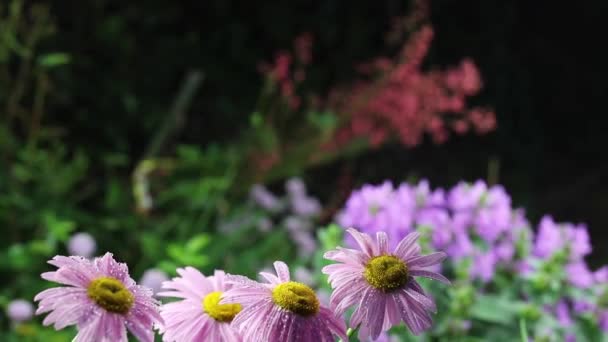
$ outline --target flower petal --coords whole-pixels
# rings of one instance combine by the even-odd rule
[[[347,231],[356,241],[364,254],[369,258],[371,258],[378,253],[376,253],[376,247],[370,236],[366,234],[361,233],[353,228],[349,228]]]
[[[381,255],[388,254],[388,238],[386,232],[381,231],[376,233],[376,239],[378,247],[378,253]]]
[[[421,256],[414,257],[407,260],[407,265],[410,269],[426,267],[432,266],[442,262],[446,258],[447,254],[443,252],[438,252],[430,254]]]
[[[276,275],[266,272],[260,272],[259,274],[264,278],[270,283],[274,285],[277,285],[281,283],[281,281]]]
[[[412,252],[415,247],[415,243],[418,239],[420,235],[416,232],[411,232],[400,241],[394,251],[394,254],[404,260],[410,256]]]
[[[410,270],[409,272],[410,276],[418,276],[436,280],[445,284],[450,285],[451,283],[449,279],[438,273],[426,270],[418,269],[414,270]]]
[[[407,296],[413,301],[419,304],[427,310],[432,312],[435,313],[438,311],[434,302],[431,298],[411,289],[405,288],[404,291]]]
[[[277,273],[278,277],[281,282],[289,282],[290,280],[290,274],[288,266],[283,262],[281,261],[275,261],[274,264],[275,269]]]
[[[367,313],[366,319],[370,334],[373,340],[377,339],[380,334],[382,330],[384,320],[386,305],[386,296],[377,292],[376,293],[372,300],[368,302]]]

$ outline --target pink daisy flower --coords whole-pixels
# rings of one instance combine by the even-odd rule
[[[187,267],[183,269],[177,269],[177,273],[182,277],[177,277],[163,283],[163,288],[171,291],[159,292],[158,296],[183,298],[183,300],[166,304],[161,307],[161,315],[165,323],[160,329],[164,342],[213,341],[238,342],[242,340],[239,333],[230,324],[236,314],[241,311],[241,305],[237,303],[231,304],[219,304],[223,293],[231,288],[230,284],[225,283],[225,273],[217,269],[213,276],[206,277],[199,271],[191,267]]]
[[[416,244],[419,234],[415,232],[409,234],[400,241],[392,253],[389,252],[389,242],[385,232],[377,232],[376,242],[368,235],[351,228],[347,230],[357,242],[361,250],[348,249],[339,247],[335,250],[325,253],[324,258],[340,263],[324,267],[322,272],[329,275],[330,284],[334,290],[330,299],[330,304],[337,314],[343,314],[352,304],[357,306],[351,317],[350,327],[360,326],[359,339],[377,339],[380,334],[403,320],[410,330],[417,335],[430,327],[433,322],[428,312],[436,312],[435,302],[426,295],[413,276],[427,277],[449,284],[449,279],[429,269],[442,261],[447,256],[443,251],[424,256],[420,255],[420,247]]]
[[[314,291],[307,285],[290,280],[290,274],[288,266],[284,262],[276,261],[274,265],[277,275],[261,271],[260,275],[269,282],[259,283],[243,276],[227,275],[228,281],[234,284],[234,288],[224,294],[223,302],[238,302],[243,306],[243,310],[235,317],[232,323],[248,340],[260,342],[288,341],[293,342],[335,342],[334,334],[347,341],[345,323],[329,309],[321,305]]]
[[[68,286],[46,289],[35,297],[34,301],[40,301],[36,314],[49,313],[43,321],[44,326],[52,324],[58,330],[71,325],[77,325],[78,332],[73,342],[109,341],[128,342],[126,328],[141,341],[150,342],[154,341],[153,324],[163,321],[158,312],[158,302],[152,298],[152,292],[148,289],[137,285],[129,275],[127,264],[115,262],[111,253],[107,253],[102,257],[98,257],[91,261],[79,256],[56,256],[48,263],[57,267],[57,271],[42,273],[41,278]]]

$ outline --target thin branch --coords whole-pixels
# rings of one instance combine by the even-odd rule
[[[171,137],[179,131],[184,126],[186,119],[186,112],[192,101],[196,91],[200,86],[204,78],[203,72],[195,70],[188,73],[176,97],[169,114],[146,149],[143,160],[156,156]]]

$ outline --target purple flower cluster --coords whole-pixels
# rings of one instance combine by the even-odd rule
[[[317,248],[317,244],[313,234],[315,220],[320,215],[322,208],[319,200],[309,195],[303,181],[299,178],[292,178],[286,181],[285,185],[286,197],[278,197],[265,187],[259,184],[253,186],[250,192],[250,198],[257,208],[262,209],[268,216],[260,217],[257,221],[257,226],[260,231],[265,232],[270,232],[275,225],[275,221],[287,230],[291,239],[298,248],[299,255],[303,257],[312,255]]]
[[[29,301],[22,299],[15,299],[8,304],[6,311],[7,316],[12,322],[17,323],[23,322],[31,319],[34,313],[34,309],[33,304]]]
[[[315,198],[308,195],[304,182],[299,178],[291,178],[285,183],[285,187],[287,194],[287,201],[278,197],[270,191],[263,185],[257,184],[252,187],[250,191],[250,198],[257,206],[273,214],[278,214],[287,209],[294,215],[301,217],[309,218],[318,216],[322,209],[319,201]]]
[[[596,318],[599,327],[604,333],[608,333],[608,266],[604,266],[592,273],[585,264],[583,259],[566,265],[566,270],[568,281],[575,287],[589,290],[592,294],[592,297],[580,298],[580,291],[578,296],[563,296],[556,305],[548,308],[549,313],[554,314],[560,324],[565,327],[572,327],[574,320],[574,316],[578,316],[590,314]],[[562,228],[568,228],[567,225]],[[569,256],[572,257],[572,252]]]
[[[264,209],[270,212],[275,213],[279,212],[283,209],[283,205],[279,199],[271,192],[267,188],[260,184],[255,184],[250,190],[250,197],[255,204]]]
[[[565,269],[569,282],[574,286],[580,288],[588,288],[594,284],[594,278],[592,273],[587,266],[584,257],[591,253],[592,248],[586,226],[581,224],[577,225],[567,223],[557,224],[550,216],[544,216],[539,224],[538,231],[534,245],[533,254],[537,257],[543,259],[548,259],[561,256],[567,263]]]
[[[145,287],[150,288],[155,296],[159,292],[160,292],[163,282],[169,280],[168,276],[163,270],[157,269],[152,268],[145,271],[142,276],[140,280],[140,284]]]
[[[292,178],[286,182],[285,186],[288,196],[291,209],[294,214],[301,217],[315,217],[319,215],[322,209],[319,201],[315,198],[308,195],[306,189],[304,182],[298,178]]]
[[[96,242],[92,235],[85,232],[77,233],[72,235],[67,244],[67,248],[70,255],[82,256],[83,257],[88,258],[92,257],[95,253],[97,247]]]
[[[367,233],[374,233],[385,229],[394,242],[412,231],[424,232],[423,236],[429,236],[425,246],[446,251],[450,259],[449,267],[458,272],[464,267],[470,280],[480,280],[482,285],[493,280],[498,269],[531,281],[532,285],[545,294],[552,291],[554,300],[543,303],[545,310],[564,330],[566,340],[573,340],[572,331],[576,316],[592,314],[601,329],[608,332],[608,265],[592,272],[584,259],[593,251],[586,225],[555,222],[551,216],[543,216],[534,234],[522,210],[513,208],[510,197],[501,185],[489,186],[480,180],[472,184],[462,182],[449,189],[431,189],[426,180],[414,185],[404,183],[396,187],[390,182],[374,185],[366,185],[353,192],[342,211],[338,214],[337,221],[343,227],[353,227]],[[347,241],[352,247],[355,243],[347,237]]]
[[[497,267],[501,264],[509,265],[515,254],[515,244],[522,230],[529,230],[522,210],[513,210],[510,198],[502,186],[487,186],[482,180],[471,184],[462,182],[448,190],[430,188],[428,181],[424,180],[415,185],[404,183],[395,188],[391,182],[385,182],[379,185],[364,185],[360,190],[354,191],[348,200],[343,211],[338,215],[338,223],[344,227],[353,227],[368,233],[386,230],[393,240],[398,240],[412,231],[425,231],[430,237],[430,243],[433,248],[445,250],[451,258],[458,260],[471,257],[474,264],[471,268],[471,276],[486,282],[491,279]],[[477,239],[483,243],[476,243]]]

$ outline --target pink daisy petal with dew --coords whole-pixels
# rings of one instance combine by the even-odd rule
[[[159,296],[181,298],[182,300],[165,304],[161,308],[161,315],[164,320],[164,325],[159,328],[165,342],[194,342],[203,341],[236,342],[242,341],[240,334],[230,324],[234,317],[241,309],[241,305],[237,303],[229,304],[219,304],[220,300],[224,292],[233,287],[225,282],[225,272],[216,269],[213,276],[205,277],[201,272],[191,267],[176,269],[179,276],[163,283],[163,288],[168,291],[158,293]]]
[[[339,247],[335,250],[329,251],[323,256],[327,259],[338,262],[324,267],[322,271],[329,276],[329,281],[334,291],[330,299],[330,304],[337,314],[341,316],[350,306],[357,306],[350,319],[350,327],[360,326],[359,335],[360,339],[377,339],[380,334],[403,321],[413,334],[417,335],[431,327],[432,321],[429,312],[436,312],[435,304],[432,298],[426,295],[423,289],[414,278],[415,276],[426,277],[448,284],[449,280],[440,274],[432,271],[432,267],[442,262],[447,254],[440,252],[424,255],[420,255],[420,247],[416,242],[419,236],[415,231],[402,238],[391,254],[386,232],[378,232],[375,241],[368,235],[351,228],[347,230],[359,245],[360,250],[343,248]]]
[[[249,341],[264,342],[334,342],[336,336],[347,342],[345,322],[327,307],[320,305],[317,295],[308,285],[291,281],[289,267],[281,261],[276,261],[274,265],[277,275],[261,271],[260,275],[268,281],[264,283],[259,283],[243,276],[227,275],[227,281],[234,284],[233,288],[225,293],[222,302],[228,303],[233,302],[240,303],[243,308],[241,312],[237,314],[232,323]]]
[[[153,298],[150,290],[136,284],[129,274],[127,264],[115,262],[111,253],[106,254],[91,261],[79,256],[56,256],[48,263],[59,268],[55,271],[46,272],[41,275],[43,279],[68,286],[51,288],[41,292],[33,299],[39,302],[36,314],[49,313],[43,321],[44,326],[53,324],[56,330],[76,324],[78,331],[74,342],[108,341],[127,342],[127,329],[141,342],[152,342],[154,338],[153,325],[163,322],[158,311],[158,302]]]

